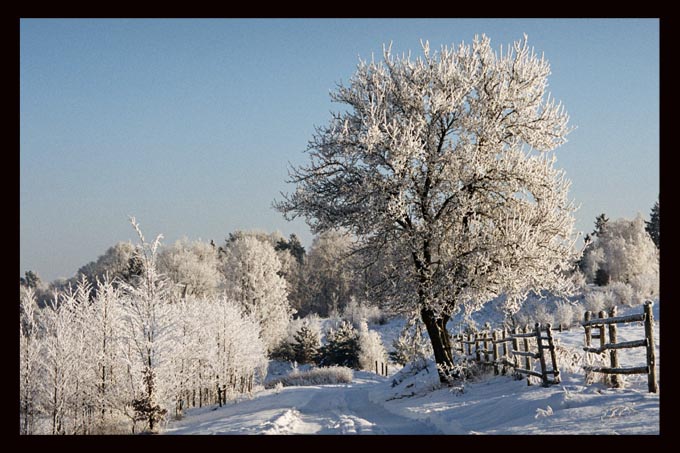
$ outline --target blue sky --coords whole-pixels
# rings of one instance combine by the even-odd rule
[[[285,183],[289,163],[296,165],[306,162],[305,148],[315,126],[327,123],[330,111],[340,108],[330,102],[329,91],[352,75],[360,58],[380,57],[383,43],[393,42],[392,52],[420,54],[420,39],[430,40],[431,48],[471,41],[475,34],[487,33],[496,49],[528,34],[530,44],[545,54],[552,67],[548,90],[564,104],[576,129],[556,152],[558,164],[572,180],[571,197],[582,207],[576,215],[576,230],[591,232],[595,216],[604,211],[610,218],[633,218],[639,211],[646,219],[659,191],[659,20],[607,19],[560,20],[516,19],[343,19],[83,20],[23,19],[20,28],[20,273],[32,268],[45,280],[72,276],[80,266],[95,259],[116,242],[136,239],[126,216],[135,215],[148,238],[163,232],[166,245],[183,236],[219,243],[235,228],[296,233],[308,247],[312,237],[304,221],[287,222],[271,206],[272,201],[293,188]]]

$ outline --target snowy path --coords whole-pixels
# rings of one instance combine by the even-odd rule
[[[272,390],[268,390],[256,395],[253,399],[231,404],[217,410],[207,409],[191,411],[191,415],[183,420],[170,423],[167,429],[166,434],[441,434],[438,430],[430,424],[388,412],[381,406],[368,400],[368,390],[385,379],[367,372],[356,372],[353,384],[341,385],[293,387],[284,388],[277,394]]]

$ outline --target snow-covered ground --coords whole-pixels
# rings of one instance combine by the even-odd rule
[[[289,387],[257,391],[252,396],[219,408],[190,409],[183,420],[169,422],[166,434],[658,434],[660,395],[647,393],[646,375],[628,375],[623,389],[611,389],[600,383],[586,385],[584,375],[579,363],[560,364],[562,383],[548,388],[537,385],[528,386],[525,380],[515,380],[509,376],[488,376],[473,382],[465,383],[464,391],[448,388],[439,388],[437,374],[432,365],[392,386],[393,382],[401,378],[393,370],[388,377],[357,371],[351,384],[319,386]],[[560,345],[580,351],[583,345],[583,328],[575,328],[570,331],[556,332],[555,336]],[[382,326],[370,326],[381,332],[385,346],[389,348],[404,321],[397,319]],[[645,361],[645,348],[620,351],[621,366],[643,365]],[[619,342],[644,338],[643,327],[638,323],[619,327]],[[660,364],[659,347],[659,309],[655,307],[656,327],[657,368]],[[620,314],[641,311],[637,308],[622,310]]]

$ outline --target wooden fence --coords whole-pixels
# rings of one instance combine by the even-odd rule
[[[387,376],[388,374],[388,367],[387,363],[381,362],[380,363],[377,359],[375,362],[375,373],[382,376]]]
[[[541,377],[543,387],[559,383],[560,379],[552,333],[550,323],[543,326],[537,322],[532,330],[528,325],[521,329],[517,327],[510,333],[505,329],[491,332],[487,331],[456,335],[453,340],[460,344],[456,349],[469,358],[483,364],[493,366],[495,374],[506,374],[508,368],[512,368],[516,374],[527,376],[527,384],[531,385],[530,376]],[[549,352],[552,368],[548,370],[545,355],[545,351]],[[540,366],[541,372],[534,371],[533,362],[538,359]],[[532,350],[533,343],[536,347],[536,351]],[[553,378],[548,377],[552,374]]]
[[[607,318],[605,311],[600,311],[597,318],[593,318],[593,313],[589,311],[585,313],[584,320],[581,324],[585,330],[585,343],[584,352],[600,354],[609,351],[610,367],[592,366],[583,366],[586,371],[608,374],[612,374],[612,386],[616,388],[620,387],[621,383],[618,375],[631,374],[648,374],[648,392],[657,393],[658,389],[656,380],[655,357],[655,350],[653,328],[652,301],[645,301],[643,313],[616,317],[616,306],[611,309]],[[645,338],[640,340],[617,342],[617,324],[643,321],[645,329]],[[618,353],[619,349],[629,349],[639,347],[646,347],[646,366],[628,367],[620,367]],[[599,340],[599,347],[592,347],[592,340]],[[609,334],[609,342],[606,342],[607,330]]]

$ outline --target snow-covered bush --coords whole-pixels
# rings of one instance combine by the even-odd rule
[[[584,359],[585,353],[581,350],[565,346],[559,343],[559,339],[556,339],[555,344],[555,351],[558,365],[561,372],[572,373],[582,373],[583,371]]]
[[[329,385],[336,384],[351,383],[353,378],[353,373],[352,369],[342,366],[330,366],[326,367],[313,368],[305,371],[294,370],[289,374],[280,378],[267,382],[265,388],[276,388],[280,385],[285,386]]]
[[[550,309],[546,303],[538,303],[535,307],[532,318],[528,323],[529,325],[533,327],[535,323],[545,324],[549,323],[554,325],[554,312],[550,310]]]
[[[358,359],[360,369],[371,371],[376,369],[375,363],[386,363],[387,359],[387,353],[383,345],[379,333],[369,329],[367,324],[364,320],[360,325],[358,333],[359,352]]]
[[[559,328],[560,326],[567,329],[572,327],[579,319],[581,315],[574,307],[571,303],[565,301],[561,302],[558,302],[555,312],[554,312],[552,324],[554,328]]]
[[[616,305],[631,306],[641,304],[644,300],[640,300],[639,295],[630,284],[616,281],[609,284],[607,287],[611,292]]]
[[[361,322],[365,322],[375,324],[384,324],[386,320],[386,317],[379,307],[370,305],[365,302],[358,301],[355,297],[351,297],[349,301],[342,312],[342,318],[351,323],[356,329],[360,329]]]
[[[418,316],[411,316],[409,320],[402,330],[399,336],[392,343],[393,350],[388,354],[393,361],[403,366],[411,362],[419,360],[424,360],[432,355],[432,349],[431,344],[424,335],[424,327]]]
[[[584,305],[585,311],[590,311],[596,315],[602,310],[607,311],[612,305],[615,302],[613,298],[613,293],[593,288],[593,289],[586,294],[584,300]]]

